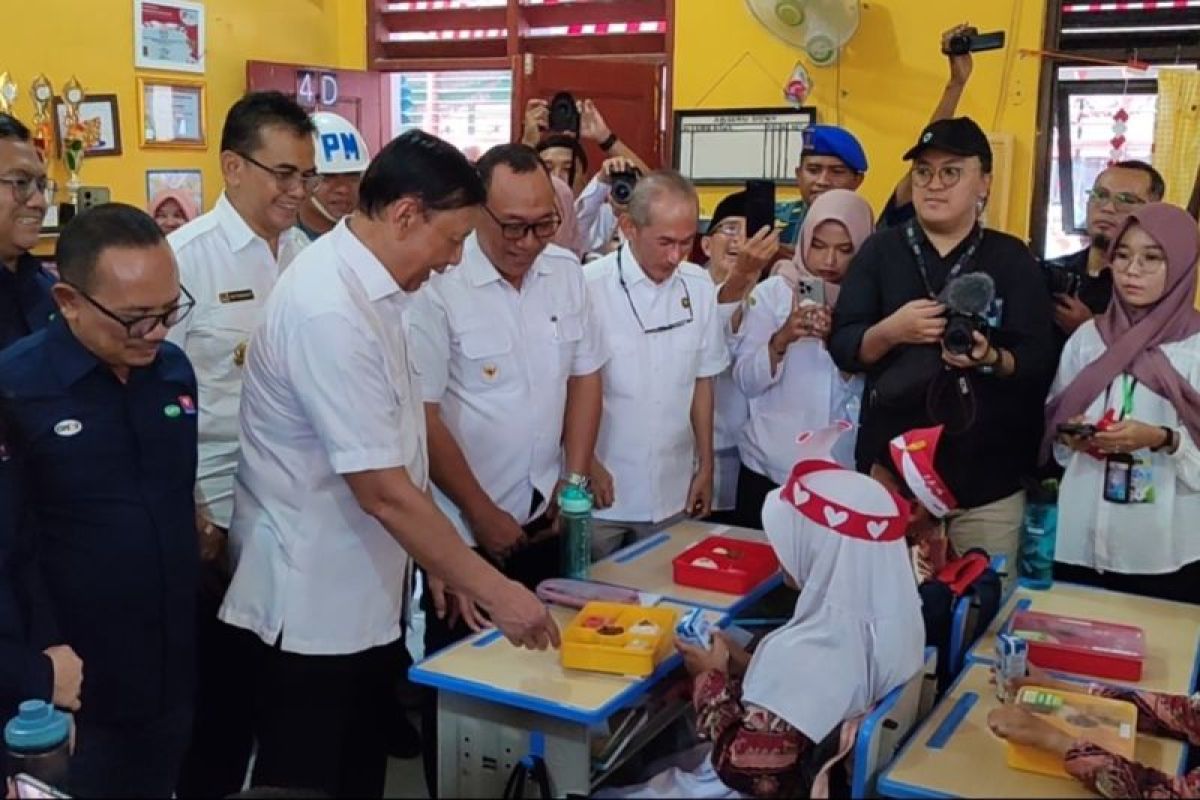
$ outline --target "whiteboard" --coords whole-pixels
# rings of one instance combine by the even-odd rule
[[[733,109],[676,112],[674,145],[675,167],[695,184],[737,184],[753,178],[780,182],[794,182],[803,143],[803,129],[816,121],[816,110],[810,107],[789,108]]]

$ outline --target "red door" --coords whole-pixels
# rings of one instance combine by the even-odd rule
[[[310,111],[325,110],[339,114],[354,123],[366,140],[372,155],[378,153],[384,144],[390,140],[391,110],[389,83],[386,75],[376,72],[254,61],[247,61],[247,91],[277,90],[294,98]]]
[[[568,91],[579,100],[590,99],[594,101],[611,129],[653,169],[664,163],[666,127],[663,93],[666,71],[663,63],[603,58],[585,58],[527,55],[514,57],[513,138],[519,138],[522,129],[525,104],[529,98],[550,99],[558,91]],[[586,146],[590,166],[594,172],[605,155],[589,141]]]

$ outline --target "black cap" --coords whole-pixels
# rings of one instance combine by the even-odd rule
[[[975,156],[980,159],[984,173],[990,173],[993,159],[991,147],[984,131],[970,117],[959,117],[933,122],[922,131],[917,143],[904,156],[904,160],[912,160],[926,150],[934,149],[960,156]]]
[[[746,192],[742,190],[731,194],[722,199],[716,207],[708,225],[706,235],[712,234],[715,229],[726,219],[732,217],[746,217]]]

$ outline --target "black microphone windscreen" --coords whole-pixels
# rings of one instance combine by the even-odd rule
[[[990,275],[980,272],[972,272],[958,277],[948,283],[943,292],[942,302],[953,311],[964,314],[981,315],[985,313],[995,297],[995,283]]]

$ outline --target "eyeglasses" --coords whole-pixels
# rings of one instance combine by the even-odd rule
[[[1145,204],[1146,200],[1130,192],[1122,192],[1112,193],[1100,186],[1087,191],[1089,202],[1101,206],[1111,200],[1115,209],[1120,212],[1127,211],[1135,207]]]
[[[314,170],[301,172],[293,168],[274,168],[263,164],[247,154],[238,152],[238,155],[255,166],[271,174],[274,178],[278,188],[284,191],[289,191],[297,186],[303,186],[304,190],[310,193],[318,187],[323,177]]]
[[[182,293],[187,299],[162,314],[145,315],[129,319],[121,317],[104,306],[77,285],[68,282],[68,284],[101,313],[124,327],[129,338],[144,339],[160,325],[168,329],[178,324],[190,313],[195,305],[195,300],[184,287],[180,287]]]
[[[1125,274],[1131,273],[1131,268],[1135,263],[1139,266],[1138,273],[1144,275],[1152,275],[1156,274],[1166,267],[1166,260],[1160,255],[1156,253],[1139,253],[1135,254],[1121,253],[1115,253],[1110,264],[1114,272]]]
[[[738,237],[744,235],[743,225],[735,221],[727,221],[722,223],[713,229],[713,234],[721,234],[730,237]]]
[[[930,185],[936,173],[943,188],[951,188],[957,184],[966,172],[966,168],[961,165],[945,165],[935,168],[929,165],[917,164],[911,168],[911,179],[914,185],[919,188],[925,188]]]
[[[0,178],[0,183],[6,184],[11,187],[12,194],[15,202],[19,204],[25,204],[36,194],[44,194],[49,184],[49,179],[43,175],[32,178],[26,177],[14,178],[10,177]]]
[[[617,252],[617,274],[620,285],[626,297],[635,318],[645,335],[669,331],[693,322],[694,318],[694,312],[686,281],[680,280],[685,295],[682,299],[682,305],[687,311],[688,317],[665,325],[647,329],[633,302],[630,291],[623,277],[622,259],[623,245]]]
[[[500,228],[503,238],[508,241],[517,242],[523,240],[530,232],[537,240],[547,240],[555,234],[561,223],[560,218],[556,216],[533,223],[516,222],[510,223],[503,222],[484,204],[483,209]]]

